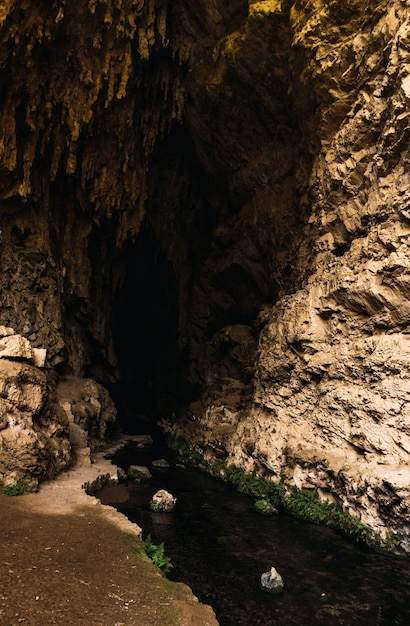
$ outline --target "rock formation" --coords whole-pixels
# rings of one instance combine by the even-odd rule
[[[36,349],[48,351],[43,374],[51,387],[67,377],[90,379],[111,388],[121,414],[150,407],[210,458],[216,457],[298,485],[318,488],[323,497],[336,498],[375,529],[392,529],[408,535],[410,426],[407,404],[410,377],[408,347],[409,124],[409,8],[403,0],[309,0],[223,1],[90,0],[79,9],[62,0],[53,3],[9,0],[0,7],[0,199],[1,249],[0,324],[12,327]]]
[[[55,398],[44,373],[35,366],[34,351],[26,338],[14,333],[13,328],[0,326],[0,479],[9,484],[21,484],[22,489],[35,488],[40,480],[52,477],[66,466],[70,458],[70,448],[68,436],[68,423],[63,414],[57,410]]]
[[[35,489],[42,480],[53,477],[70,463],[90,463],[90,453],[104,442],[108,423],[115,420],[116,410],[106,389],[92,380],[69,377],[62,378],[56,388],[39,367],[45,367],[46,355],[44,349],[33,348],[28,340],[9,327],[0,326],[0,479],[7,484],[19,484],[22,489]]]

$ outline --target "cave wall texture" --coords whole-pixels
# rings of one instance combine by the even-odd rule
[[[402,0],[270,0],[255,2],[240,0],[92,0],[83,3],[7,0],[0,7],[0,323],[48,352],[44,372],[50,391],[83,377],[110,387],[120,376],[142,378],[145,371],[159,417],[211,459],[220,458],[299,486],[316,487],[324,497],[335,498],[377,530],[389,528],[408,536],[410,424],[408,405],[410,382],[408,235],[410,231],[409,141],[410,91],[410,7]],[[0,394],[4,407],[0,433],[3,478],[33,472],[22,453],[9,455],[6,434],[17,428],[31,436],[41,431],[39,413],[46,409],[66,458],[67,430],[61,411],[17,405],[6,381]],[[61,467],[42,461],[35,473],[41,479]],[[15,365],[8,356],[2,360],[4,372]],[[84,407],[93,395],[86,391],[78,402]]]

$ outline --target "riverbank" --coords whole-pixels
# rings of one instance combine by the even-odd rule
[[[166,580],[145,555],[140,537],[141,530],[110,506],[102,505],[97,499],[86,494],[82,485],[108,473],[115,477],[116,469],[102,454],[95,455],[93,464],[81,466],[61,475],[54,481],[43,485],[38,493],[14,497],[0,496],[0,509],[2,533],[0,567],[0,623],[5,626],[23,625],[38,626],[66,623],[76,626],[165,626],[218,626],[212,608],[200,604],[186,585]]]
[[[130,465],[143,465],[150,468],[153,477],[140,485],[130,481],[118,485],[108,484],[97,493],[102,502],[112,505],[144,529],[144,537],[150,534],[155,545],[165,542],[166,552],[174,566],[170,573],[171,579],[185,582],[203,602],[213,607],[221,626],[301,626],[370,625],[385,626],[410,624],[410,575],[408,560],[377,552],[325,525],[306,522],[281,510],[277,515],[262,515],[255,510],[255,495],[239,491],[229,483],[187,463],[181,465],[181,458],[168,451],[155,449],[155,441],[151,449],[133,445],[122,449],[112,460],[127,473]],[[148,506],[152,496],[158,489],[165,489],[178,499],[176,509],[168,516],[153,513]],[[273,567],[281,574],[285,585],[283,593],[278,595],[268,594],[260,589],[260,575]],[[171,464],[168,469],[158,468],[152,463],[162,455]]]

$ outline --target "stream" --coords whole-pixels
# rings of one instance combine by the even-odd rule
[[[331,529],[306,523],[283,514],[266,517],[253,510],[254,498],[237,492],[234,488],[191,467],[181,468],[175,462],[175,458],[160,444],[142,449],[130,444],[111,457],[114,463],[125,470],[132,464],[148,466],[154,476],[143,484],[108,484],[96,494],[104,504],[110,504],[142,527],[144,539],[150,533],[153,544],[165,543],[165,549],[173,565],[168,578],[188,584],[201,602],[212,605],[221,626],[334,626],[339,625],[354,626],[408,626],[410,622],[410,561],[378,554],[354,543]],[[286,587],[281,595],[271,595],[259,589],[260,575],[274,566],[282,576]],[[149,508],[149,500],[158,489],[165,489],[177,497],[176,509],[170,513],[152,513]],[[156,469],[151,466],[152,459],[167,458],[171,465],[169,469]]]

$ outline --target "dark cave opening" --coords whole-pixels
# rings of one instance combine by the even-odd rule
[[[135,243],[129,242],[121,253],[121,259],[116,273],[123,278],[113,297],[111,327],[119,379],[109,390],[118,409],[118,420],[123,429],[136,430],[138,423],[146,428],[164,417],[169,418],[183,414],[186,407],[200,395],[199,382],[192,382],[192,354],[186,337],[193,275],[198,274],[208,253],[209,243],[216,219],[215,212],[206,200],[207,180],[195,153],[195,148],[185,126],[175,125],[170,133],[157,146],[152,156],[149,169],[149,184],[146,216]]]
[[[111,323],[114,346],[118,360],[119,380],[110,390],[118,411],[118,420],[124,432],[137,430],[142,427],[149,430],[161,417],[168,417],[178,411],[179,407],[190,400],[192,390],[187,377],[187,360],[178,344],[179,307],[178,284],[171,264],[159,247],[152,235],[143,227],[135,244],[126,251],[126,270],[124,280],[115,294]]]

